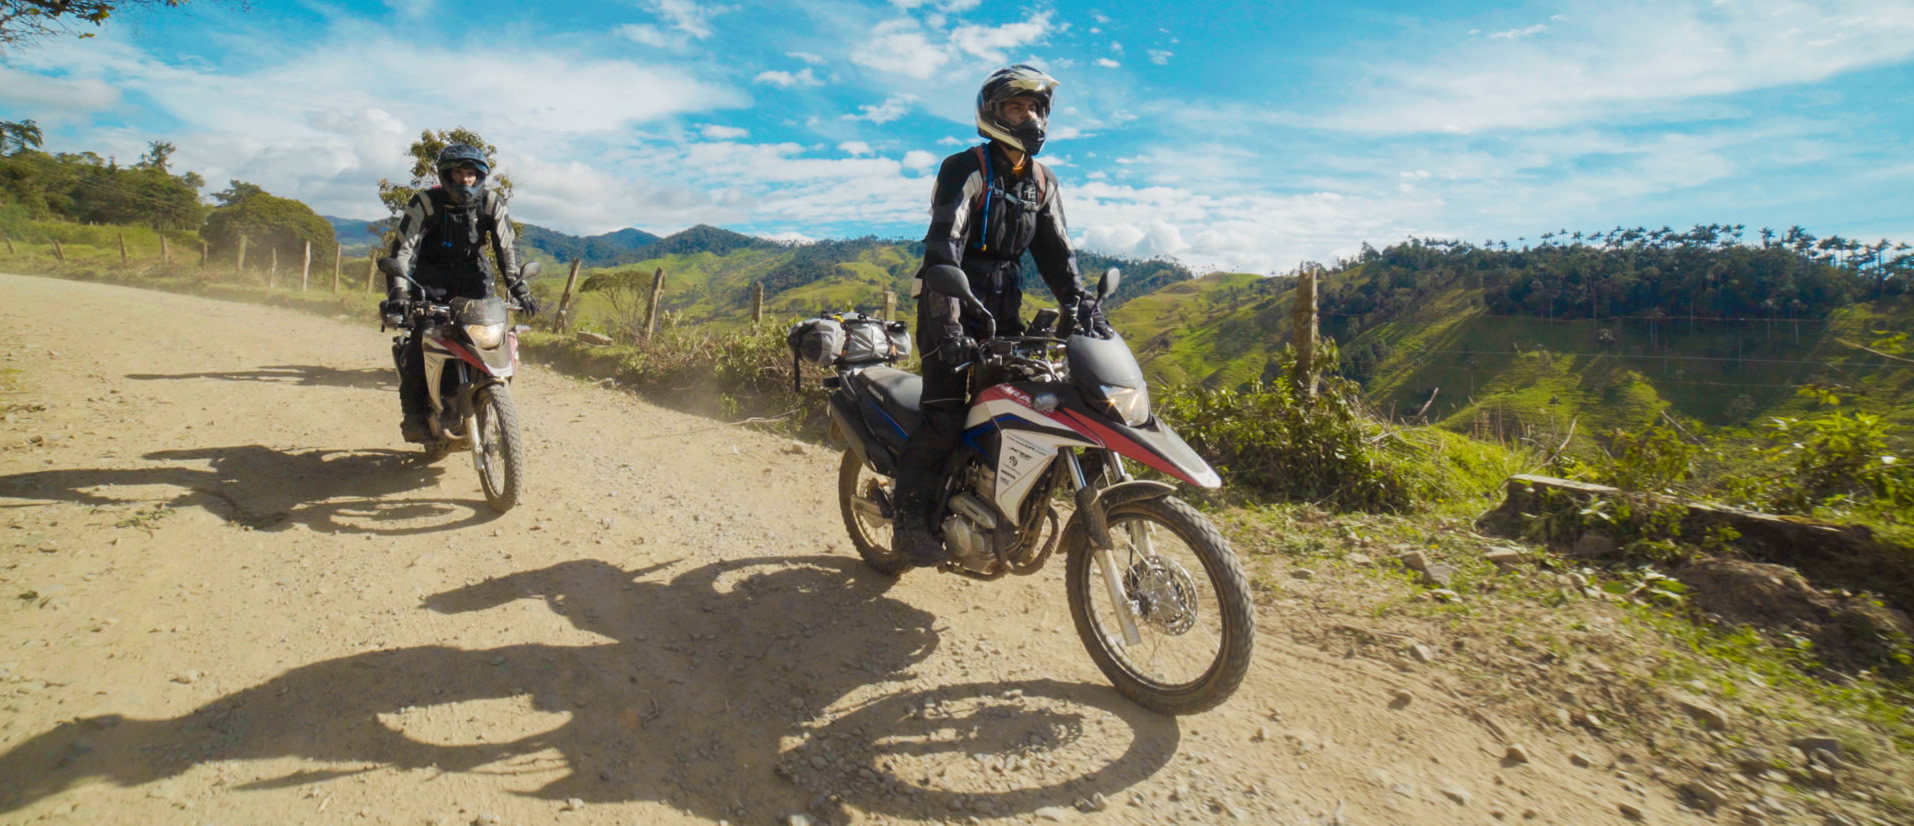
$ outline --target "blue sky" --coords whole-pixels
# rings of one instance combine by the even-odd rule
[[[154,138],[177,143],[180,167],[200,171],[217,189],[237,177],[343,217],[381,217],[375,181],[405,175],[404,147],[423,129],[471,126],[499,146],[518,219],[580,234],[633,226],[661,234],[702,222],[773,237],[920,236],[937,160],[975,141],[970,106],[982,77],[1005,62],[1033,62],[1063,80],[1045,154],[1063,183],[1071,231],[1083,247],[1128,255],[1171,255],[1197,268],[1273,272],[1413,236],[1511,240],[1556,229],[1722,222],[1914,241],[1914,4],[1901,0],[1462,3],[998,2],[994,0],[635,0],[557,4],[407,0],[235,4],[196,0],[186,10],[135,15],[92,38],[53,40],[11,52],[0,66],[0,119],[36,118],[54,151],[94,150],[131,160]]]

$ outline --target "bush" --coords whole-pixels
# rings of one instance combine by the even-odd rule
[[[1630,490],[1668,491],[1691,477],[1699,448],[1685,441],[1673,429],[1657,425],[1637,433],[1614,430],[1608,435],[1605,455],[1588,465],[1575,466],[1569,475],[1612,486]]]
[[[1268,386],[1256,381],[1243,389],[1171,388],[1157,410],[1201,454],[1210,460],[1231,484],[1275,500],[1315,502],[1351,510],[1403,511],[1411,507],[1412,493],[1407,474],[1395,466],[1372,443],[1381,428],[1361,410],[1354,382],[1329,377],[1312,399],[1285,380]],[[1293,354],[1280,355],[1285,373],[1293,369]]]
[[[1809,417],[1774,418],[1767,436],[1778,444],[1770,452],[1787,463],[1790,473],[1773,487],[1772,504],[1784,512],[1806,513],[1818,507],[1859,505],[1889,513],[1914,511],[1914,466],[1888,448],[1886,420],[1879,416],[1858,411],[1839,411],[1840,397],[1819,387],[1802,388],[1801,395],[1815,398],[1825,410]]]

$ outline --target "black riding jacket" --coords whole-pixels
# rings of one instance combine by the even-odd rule
[[[960,266],[968,275],[971,289],[996,319],[1000,336],[1022,333],[1019,259],[1028,249],[1041,276],[1061,305],[1072,306],[1083,293],[1083,284],[1067,232],[1058,183],[1049,169],[1028,158],[1022,176],[1013,175],[1010,162],[994,142],[949,156],[944,160],[936,179],[922,268],[946,264]],[[981,338],[985,332],[981,318],[964,317],[957,299],[925,290],[919,277],[911,290],[919,299],[918,348],[932,356],[944,342],[958,335]]]
[[[506,275],[508,290],[517,296],[524,287],[519,278],[514,232],[503,199],[491,190],[484,190],[482,196],[469,204],[456,205],[440,186],[416,193],[403,212],[392,255],[422,285],[454,295],[477,297],[493,294],[495,277],[491,262],[482,254],[489,234],[492,248]],[[413,293],[411,286],[401,282],[389,284],[389,292]]]

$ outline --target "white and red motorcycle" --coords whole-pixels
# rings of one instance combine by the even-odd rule
[[[386,319],[401,332],[394,339],[395,368],[403,374],[403,354],[412,336],[421,335],[426,387],[432,410],[429,422],[432,440],[424,446],[429,459],[435,461],[454,451],[471,450],[487,502],[501,514],[515,506],[521,493],[525,453],[510,385],[518,366],[517,333],[527,328],[511,325],[509,312],[519,308],[498,297],[435,299],[435,293],[407,277],[394,258],[382,258],[378,265],[386,274],[405,279],[419,289],[422,299],[412,303],[406,316]],[[522,278],[536,277],[541,265],[530,261],[521,268]]]
[[[1202,489],[1221,486],[1218,474],[1151,411],[1147,384],[1133,354],[1120,338],[1047,335],[1058,314],[1046,309],[1024,337],[986,337],[968,370],[973,400],[961,439],[934,493],[935,515],[951,558],[941,570],[978,579],[1035,573],[1062,540],[1070,612],[1092,659],[1122,693],[1154,711],[1181,714],[1204,711],[1226,701],[1246,676],[1254,641],[1253,607],[1246,579],[1228,543],[1205,517],[1175,496],[1168,483],[1133,479],[1125,469],[1125,459]],[[899,454],[910,431],[920,424],[921,377],[889,366],[881,359],[835,363],[836,375],[827,379],[833,433],[849,441],[838,481],[841,512],[855,546],[869,567],[895,576],[910,566],[892,547],[893,487]],[[968,311],[989,317],[957,267],[930,267],[925,287],[961,299]],[[1074,512],[1062,530],[1052,499],[1059,490],[1074,502]],[[1098,288],[1100,299],[1114,294],[1119,276],[1111,269]]]

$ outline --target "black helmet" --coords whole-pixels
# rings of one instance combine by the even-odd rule
[[[1040,70],[1024,64],[1015,64],[992,73],[981,88],[977,100],[977,123],[979,135],[1035,157],[1044,144],[1047,118],[1051,110],[1052,92],[1059,82]],[[1002,118],[999,108],[1005,101],[1017,97],[1029,97],[1037,104],[1031,117],[1022,123],[1013,126]]]
[[[464,203],[474,198],[483,186],[489,173],[489,164],[483,151],[476,147],[465,144],[452,144],[445,147],[438,155],[437,166],[440,183],[456,203]],[[449,172],[459,168],[469,168],[477,172],[477,181],[470,187],[450,181]]]

